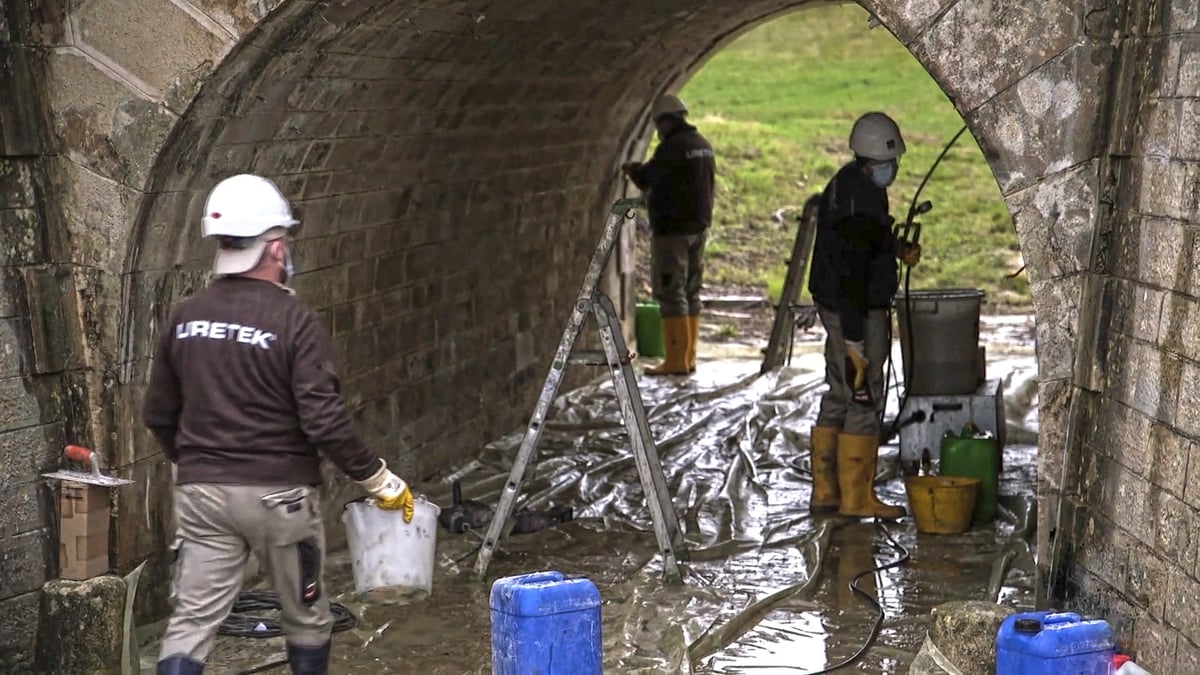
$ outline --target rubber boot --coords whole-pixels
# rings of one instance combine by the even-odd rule
[[[666,353],[663,363],[655,368],[647,368],[644,373],[652,376],[673,375],[688,375],[687,358],[688,328],[688,317],[684,316],[677,317],[665,317],[663,321],[665,349]]]
[[[202,675],[204,668],[204,664],[181,655],[173,655],[157,662],[156,671],[156,675]]]
[[[837,468],[837,457],[839,428],[828,426],[814,426],[810,433],[812,487],[810,506],[810,513],[829,513],[837,510],[840,504]]]
[[[841,499],[839,513],[844,516],[861,517],[873,517],[892,520],[905,516],[906,510],[901,506],[892,506],[879,501],[874,491],[874,480],[878,456],[878,438],[874,435],[860,435],[843,433],[838,436],[837,463],[837,473]]]
[[[687,316],[688,333],[687,352],[687,364],[689,374],[696,371],[699,328],[700,323],[698,314]]]
[[[288,644],[287,649],[288,660],[293,675],[327,675],[330,658],[331,643],[328,642],[319,647],[301,647]]]

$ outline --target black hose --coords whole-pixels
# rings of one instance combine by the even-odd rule
[[[915,348],[913,335],[910,288],[911,267],[904,266],[903,281],[909,350],[909,356],[904,365],[904,391],[899,402],[899,408],[888,435],[889,438],[899,432],[902,421],[901,417],[908,399],[915,358]],[[912,198],[905,222],[910,226],[916,214],[917,202],[921,193],[934,172],[949,151],[968,128],[965,124],[945,146],[923,178]],[[890,372],[894,375],[894,368],[892,364],[891,350],[889,346],[888,360]],[[888,326],[889,330],[889,345],[891,344],[891,308],[889,308]],[[883,407],[886,408],[886,393]],[[881,419],[885,416],[881,411]],[[885,377],[885,392],[887,391]]]
[[[894,540],[884,525],[877,522],[877,528],[891,547],[900,553],[899,557],[888,563],[857,573],[848,584],[850,590],[875,607],[877,614],[870,631],[862,646],[850,657],[834,665],[804,675],[825,675],[848,667],[856,663],[865,656],[878,636],[886,615],[877,599],[857,586],[859,580],[868,575],[872,575],[902,565],[910,559],[910,553],[905,547]],[[779,665],[765,666],[748,665],[741,667],[748,669],[760,667],[778,669],[799,669],[793,666],[783,666]]]
[[[278,620],[249,614],[253,612],[279,611],[282,606],[275,591],[244,591],[240,593],[230,613],[217,629],[219,635],[253,639],[279,637],[285,634]],[[357,618],[344,606],[335,602],[330,602],[330,609],[334,619],[332,632],[336,633],[352,629],[357,624]],[[288,665],[288,660],[285,658],[260,665],[248,670],[239,671],[237,675],[250,675],[279,667]]]
[[[903,283],[907,334],[909,349],[908,359],[904,359],[904,388],[900,398],[896,414],[888,434],[889,439],[899,432],[902,421],[902,416],[909,396],[915,360],[915,351],[910,289],[911,267],[905,266],[903,277]],[[895,370],[892,355],[891,342],[892,310],[889,308],[888,323],[889,338],[888,367],[894,382]],[[886,409],[886,377],[885,380],[885,398],[882,408]],[[886,415],[881,412],[881,418]]]
[[[918,198],[935,170],[951,148],[968,128],[965,124],[947,144],[926,173],[922,181],[915,192],[911,201],[907,221],[911,223],[912,218],[914,217]]]
[[[285,634],[278,620],[264,617],[249,615],[250,612],[279,611],[282,606],[275,591],[241,591],[230,613],[218,628],[218,634],[242,638],[267,638],[283,636]],[[340,632],[352,629],[357,623],[356,617],[344,606],[335,602],[330,602],[330,609],[334,619],[333,632]]]
[[[905,547],[894,540],[886,528],[880,523],[876,523],[878,529],[891,547],[901,554],[898,558],[886,564],[862,571],[853,578],[849,584],[850,590],[864,599],[875,607],[877,615],[870,632],[860,649],[852,656],[835,665],[808,675],[824,675],[850,666],[863,658],[875,641],[882,626],[885,615],[882,607],[876,598],[858,587],[858,582],[862,577],[896,567],[910,560],[910,553]]]

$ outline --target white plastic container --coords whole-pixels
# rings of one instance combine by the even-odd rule
[[[343,511],[342,520],[346,528],[356,594],[369,594],[383,601],[390,594],[406,595],[405,591],[431,592],[435,562],[436,536],[440,508],[421,495],[414,499],[414,515],[411,523],[404,523],[402,511],[379,509],[371,498],[348,503]]]

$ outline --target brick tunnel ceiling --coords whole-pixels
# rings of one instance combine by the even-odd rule
[[[488,3],[385,1],[323,4],[294,1],[285,4],[228,57],[200,95],[160,159],[152,191],[162,193],[142,219],[142,230],[166,226],[173,247],[145,246],[138,252],[135,270],[159,270],[194,256],[199,207],[194,194],[181,201],[179,191],[201,192],[231,171],[250,170],[273,176],[300,207],[307,240],[387,224],[397,245],[465,240],[481,233],[473,225],[489,221],[493,240],[480,248],[519,246],[523,236],[545,236],[554,221],[573,220],[576,227],[595,218],[596,207],[609,198],[623,147],[640,128],[641,114],[655,94],[725,37],[802,2],[778,0],[739,3],[660,0],[627,7],[623,3],[555,2]],[[310,271],[328,264],[329,246],[305,246],[300,267]]]
[[[249,170],[273,177],[295,204],[303,224],[295,247],[298,293],[322,313],[336,336],[351,406],[378,412],[363,427],[386,428],[401,418],[420,427],[409,431],[408,440],[422,442],[457,422],[492,431],[514,424],[508,402],[525,405],[557,337],[615,188],[618,165],[643,128],[644,111],[655,95],[727,37],[799,3],[776,0],[738,3],[661,0],[629,7],[622,3],[476,3],[479,11],[462,11],[463,2],[284,3],[230,54],[203,87],[161,152],[134,237],[125,334],[127,362],[145,367],[156,326],[170,303],[200,287],[211,252],[198,238],[203,197],[216,179]]]

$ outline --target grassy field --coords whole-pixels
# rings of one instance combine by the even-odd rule
[[[692,111],[692,120],[716,147],[719,174],[716,214],[709,244],[707,285],[764,291],[777,298],[795,233],[794,212],[786,212],[782,224],[774,214],[787,207],[799,207],[810,194],[821,191],[834,172],[850,157],[846,139],[853,121],[862,112],[879,109],[898,119],[908,144],[897,181],[890,190],[894,216],[903,219],[915,189],[938,154],[964,123],[948,99],[919,63],[884,29],[867,30],[867,13],[855,5],[802,10],[755,29],[712,58],[680,93]],[[912,288],[977,287],[988,291],[988,304],[1024,306],[1030,302],[1026,275],[1004,279],[1022,265],[1014,229],[993,175],[970,132],[962,137],[934,173],[921,197],[934,202],[934,210],[922,218],[923,262],[912,274]]]

